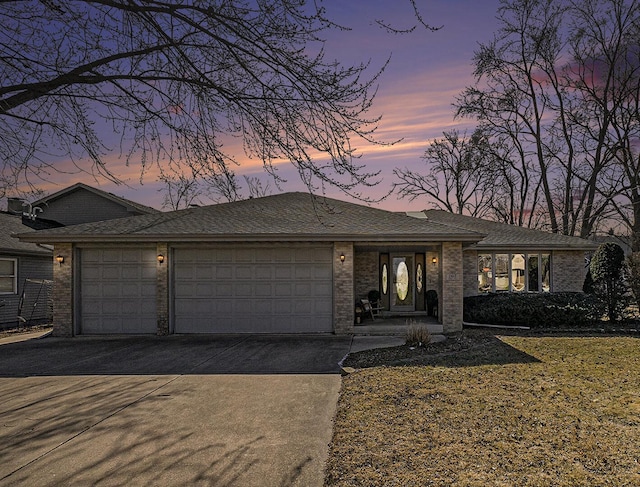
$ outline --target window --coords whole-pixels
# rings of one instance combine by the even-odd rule
[[[496,291],[509,291],[509,254],[495,254],[495,276],[494,283]]]
[[[512,254],[511,261],[511,290],[515,292],[520,292],[524,291],[526,287],[525,274],[525,254]]]
[[[0,294],[17,294],[17,259],[0,259]]]
[[[531,253],[518,252],[512,253],[478,254],[478,293],[499,292],[551,292],[550,274],[551,257],[549,253]]]

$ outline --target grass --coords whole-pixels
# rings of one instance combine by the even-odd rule
[[[477,347],[418,358],[421,365],[381,366],[358,370],[344,378],[336,418],[325,482],[329,486],[640,486],[640,339],[631,336],[586,337],[492,336]]]

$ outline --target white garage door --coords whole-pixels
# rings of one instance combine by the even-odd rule
[[[97,249],[85,248],[80,252],[80,334],[140,334],[157,333],[156,309],[156,249],[122,248]]]
[[[246,246],[187,249],[174,249],[174,327],[176,333],[307,333],[332,331],[332,246],[303,246],[276,247],[266,246]]]

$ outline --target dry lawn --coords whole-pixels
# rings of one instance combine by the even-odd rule
[[[344,378],[326,476],[326,486],[640,486],[640,339],[632,337],[551,337],[501,336],[469,350],[421,357],[419,366],[381,366],[358,370]]]

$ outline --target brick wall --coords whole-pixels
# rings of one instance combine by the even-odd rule
[[[355,289],[355,299],[359,299],[366,298],[370,290],[374,289],[380,291],[379,286],[379,252],[360,252],[356,251],[354,259]]]
[[[463,266],[464,270],[463,283],[463,290],[464,296],[478,295],[478,253],[477,251],[467,251],[463,253]]]
[[[441,276],[440,271],[441,259],[440,252],[430,251],[426,252],[425,261],[425,284],[424,282],[425,291],[432,290],[436,290],[440,298],[442,293],[441,284]],[[433,258],[436,257],[436,265],[433,264]]]
[[[551,259],[551,280],[552,292],[581,292],[587,271],[585,264],[585,255],[583,251],[553,251]]]
[[[169,274],[168,270],[171,263],[167,243],[157,243],[157,254],[165,256],[164,263],[157,263],[157,279],[156,302],[157,328],[157,335],[169,335]]]
[[[354,321],[354,306],[355,302],[354,289],[354,255],[353,244],[349,242],[335,242],[334,247],[333,270],[333,282],[334,308],[333,312],[334,320],[334,333],[339,334],[348,334],[353,333]],[[341,253],[345,255],[345,261],[341,262],[340,257]]]
[[[441,258],[442,272],[442,297],[439,301],[439,311],[441,315],[441,320],[445,334],[462,330],[463,304],[463,261],[462,244],[459,242],[445,242],[442,246],[442,254]]]
[[[61,337],[69,337],[73,336],[73,315],[74,311],[73,288],[73,245],[69,243],[62,243],[60,244],[55,244],[53,254],[53,331],[51,335]],[[56,256],[62,256],[64,260],[63,264],[59,264],[55,261]]]

